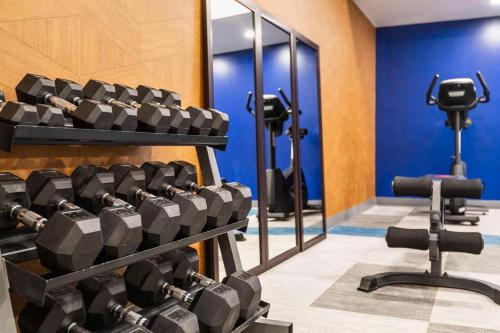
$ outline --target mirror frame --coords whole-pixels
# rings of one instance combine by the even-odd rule
[[[256,145],[257,149],[257,180],[258,194],[260,265],[250,270],[251,274],[259,274],[273,267],[325,239],[328,231],[326,222],[325,193],[322,114],[319,45],[289,26],[285,24],[250,0],[233,0],[245,7],[252,13],[255,34],[254,43],[254,64]],[[295,196],[296,246],[289,250],[273,258],[269,258],[269,248],[266,183],[265,128],[264,115],[262,59],[263,58],[262,23],[263,18],[290,35],[290,59],[293,144],[295,157],[293,167],[300,171],[301,165],[298,104],[297,63],[297,40],[316,50],[317,63],[318,113],[322,193],[322,220],[323,232],[304,243],[304,232],[301,191],[300,186],[294,186]],[[213,41],[211,17],[212,0],[204,0],[204,30],[205,52],[204,62],[205,68],[205,107],[214,108],[213,53]],[[207,240],[205,248],[206,274],[218,280],[219,274],[218,244],[216,239]],[[294,184],[300,184],[300,172],[295,172]]]

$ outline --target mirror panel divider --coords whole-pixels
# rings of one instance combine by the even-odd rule
[[[275,266],[296,254],[316,244],[327,237],[325,205],[325,190],[323,146],[322,127],[319,46],[308,38],[304,36],[249,0],[233,0],[253,12],[254,38],[254,74],[256,143],[257,174],[260,264],[249,271],[254,274],[259,274]],[[317,63],[318,111],[322,196],[322,222],[323,232],[304,243],[304,226],[302,210],[303,205],[301,191],[301,186],[294,186],[295,207],[296,241],[297,246],[273,258],[269,258],[269,247],[266,174],[266,152],[265,148],[266,140],[266,129],[264,115],[263,54],[262,22],[263,18],[290,35],[290,63],[293,145],[294,152],[293,167],[296,171],[301,169],[299,102],[297,78],[297,40],[316,50]],[[216,0],[204,0],[204,15],[205,19],[204,30],[206,52],[205,63],[205,95],[206,107],[214,108],[213,41],[211,7]],[[218,245],[216,240],[212,240],[206,245],[207,270],[206,274],[215,279],[219,280],[219,260]],[[301,184],[301,172],[294,172],[294,184]]]

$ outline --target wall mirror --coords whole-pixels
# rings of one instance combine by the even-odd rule
[[[256,142],[256,130],[255,121],[252,116],[247,110],[248,93],[255,90],[254,75],[254,23],[252,11],[234,0],[213,0],[211,8],[212,46],[213,88],[213,107],[229,114],[230,120],[230,127],[228,136],[233,138],[225,151],[216,153],[219,164],[219,170],[222,177],[231,181],[237,181],[250,187],[255,201],[258,193],[257,183]],[[236,231],[236,237],[242,262],[243,269],[249,270],[260,265],[259,223],[256,210],[251,211],[249,224],[246,230]],[[224,266],[219,264],[220,275],[224,276]]]
[[[290,34],[286,32],[266,19],[262,19],[261,23],[262,39],[262,74],[264,97],[264,106],[263,111],[264,115],[266,138],[265,142],[266,160],[266,178],[268,250],[270,260],[298,246],[297,238],[297,218],[294,194],[293,158],[291,153],[293,150],[292,109],[290,97],[291,93],[291,57]]]
[[[297,79],[300,126],[301,172],[302,201],[303,211],[302,215],[303,235],[303,241],[306,243],[325,233],[326,231],[326,219],[324,215],[323,202],[324,195],[323,186],[321,124],[321,119],[319,89],[319,71],[318,50],[297,38],[296,48],[297,60]]]
[[[249,0],[205,0],[206,56],[207,79],[206,86],[207,106],[218,109],[229,114],[230,119],[229,142],[226,151],[216,153],[222,178],[243,183],[251,187],[254,202],[247,229],[236,231],[235,236],[243,269],[256,273],[264,271],[325,238],[326,234],[323,185],[321,131],[321,112],[319,76],[319,49],[317,45],[287,25],[283,24]],[[214,249],[208,251],[213,275],[224,276],[224,268]]]

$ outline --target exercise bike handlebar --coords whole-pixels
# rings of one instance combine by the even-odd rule
[[[480,82],[481,85],[483,90],[483,94],[482,96],[478,98],[478,102],[481,103],[488,103],[490,100],[490,92],[487,84],[483,76],[479,70],[476,74],[477,77]]]
[[[426,101],[427,105],[435,105],[437,104],[437,100],[436,99],[432,94],[433,91],[436,83],[440,76],[438,75],[440,74],[435,74],[429,87],[426,94]]]
[[[291,113],[291,103],[289,99],[282,89],[280,88],[277,89],[279,93],[287,105],[288,107],[288,113]],[[302,113],[302,112],[299,108],[299,115],[303,114]]]
[[[247,97],[246,107],[247,111],[253,115],[255,118],[255,113],[252,108],[251,105],[251,100],[253,95],[252,91],[249,91]]]

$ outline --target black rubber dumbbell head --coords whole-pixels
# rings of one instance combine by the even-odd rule
[[[187,111],[171,105],[167,105],[166,107],[170,112],[172,116],[171,126],[169,132],[177,134],[187,134],[191,127],[191,120],[190,113]]]
[[[193,134],[202,135],[209,135],[212,130],[212,126],[213,118],[211,112],[197,107],[190,106],[185,110],[189,112],[191,119],[191,127],[189,133]]]
[[[58,332],[67,332],[69,325],[73,324],[80,325],[84,325],[86,318],[86,313],[81,292],[70,286],[63,286],[47,292],[46,299],[44,306],[40,307],[32,303],[28,302],[19,315],[18,324],[21,333],[35,333]],[[87,331],[80,330],[82,333]],[[75,330],[72,332],[78,332]]]
[[[20,124],[25,125],[32,125],[37,126],[40,122],[38,114],[35,106],[20,102],[13,102],[9,101],[4,103],[1,107],[0,112],[0,119],[5,122],[16,125]]]
[[[189,132],[191,125],[191,118],[190,113],[175,106],[175,105],[163,103],[163,96],[162,91],[145,85],[141,85],[137,87],[137,94],[138,92],[137,100],[141,103],[149,103],[156,104],[169,110],[171,118],[169,132],[179,134],[186,134]]]
[[[233,212],[231,216],[231,221],[239,221],[245,219],[248,215],[252,207],[252,194],[250,188],[242,184],[235,182],[230,182],[228,183],[223,183],[222,187],[231,192],[232,196],[233,204]]]
[[[167,133],[171,127],[172,117],[169,109],[164,107],[149,103],[142,103],[142,105],[138,111],[138,117],[139,123],[138,130],[143,131],[158,133]]]
[[[168,165],[173,168],[175,175],[175,186],[189,190],[194,191],[206,200],[208,212],[207,213],[207,227],[212,228],[220,227],[226,225],[229,221],[232,214],[233,205],[231,192],[219,186],[197,186],[197,176],[196,167],[192,164],[185,161],[171,161]]]
[[[127,164],[115,164],[109,170],[114,174],[115,180],[115,192],[117,197],[135,206],[137,211],[141,214],[143,226],[143,241],[144,247],[156,246],[170,242],[174,240],[180,230],[180,219],[181,217],[179,205],[165,198],[151,195],[144,199],[138,198],[135,193],[139,189],[145,191],[146,189],[145,174],[143,170],[134,166]]]
[[[10,215],[10,211],[13,205],[17,204],[25,208],[30,207],[30,199],[26,192],[26,187],[24,182],[20,178],[13,174],[8,172],[0,172],[0,229],[7,229],[16,227],[18,223],[16,219],[12,219]]]
[[[55,80],[55,84],[57,96],[73,104],[77,105],[81,103],[84,99],[82,87],[80,84],[71,80],[58,78]]]
[[[70,272],[80,270],[91,266],[97,258],[103,247],[103,238],[99,218],[86,211],[77,209],[77,210],[60,211],[53,214],[48,223],[50,227],[45,227],[36,240],[37,249],[40,260],[43,266],[48,268],[53,271],[66,272]]]
[[[227,333],[231,331],[235,324],[238,318],[240,310],[238,295],[235,290],[225,285],[216,283],[196,292],[193,300],[189,306],[189,310],[195,314],[198,318],[201,332],[206,332]],[[172,271],[170,262],[160,257],[154,257],[142,262],[129,266],[124,276],[129,290],[130,299],[136,304],[143,306],[153,305],[163,299],[163,287],[165,283],[172,284]]]
[[[101,220],[101,226],[103,234],[104,246],[101,256],[104,259],[112,259],[119,258],[134,253],[142,242],[142,224],[140,214],[129,208],[124,206],[120,206],[106,207],[103,203],[103,197],[105,194],[114,195],[114,178],[113,174],[104,168],[99,166],[89,165],[82,165],[77,167],[71,176],[77,204],[99,216]]]
[[[240,318],[247,320],[255,313],[260,303],[261,299],[262,288],[258,277],[243,271],[237,271],[223,279],[223,283],[237,291],[240,302]],[[174,283],[180,287],[185,289],[190,287],[192,283],[189,277],[193,271],[199,273],[199,257],[197,251],[193,248],[186,246],[173,251],[167,252],[161,256],[166,259],[172,262]]]
[[[26,74],[16,87],[16,93],[19,101],[31,104],[49,104],[63,108],[72,115],[74,124],[77,127],[97,129],[110,129],[113,125],[113,114],[110,106],[91,100],[84,100],[80,102],[78,106],[69,105],[67,101],[60,97],[56,97],[56,87],[54,81],[42,76],[33,74]]]
[[[195,314],[198,318],[201,332],[228,333],[232,331],[238,319],[240,311],[240,302],[237,292],[229,286],[222,284],[216,283],[200,290],[196,295],[196,300],[190,308],[189,310]]]
[[[96,165],[80,165],[75,169],[71,175],[72,186],[74,190],[75,198],[79,206],[94,213],[98,213],[108,205],[103,202],[102,197],[106,194],[115,195],[115,179],[113,173],[102,166]]]
[[[176,105],[180,107],[181,105],[181,95],[176,92],[164,89],[160,89],[161,95],[161,99],[160,103],[164,105]]]
[[[180,235],[185,237],[196,235],[202,231],[207,221],[207,201],[202,197],[189,192],[169,187],[173,185],[174,181],[174,173],[172,167],[161,162],[149,162],[143,164],[141,167],[145,172],[147,188],[150,193],[161,196],[166,196],[179,205],[181,215],[180,220]]]
[[[199,272],[200,265],[199,261],[199,257],[196,250],[188,246],[182,248],[162,254],[162,257],[168,261],[171,262],[173,271],[173,280],[174,284],[180,288],[185,289],[189,288],[193,285],[193,281],[190,278],[190,274],[193,272]]]
[[[174,305],[174,306],[165,310],[158,315],[155,319],[151,327],[151,331],[156,332],[181,333],[196,333],[200,332],[199,327],[197,316],[192,313],[179,305]]]
[[[229,129],[229,118],[228,114],[222,112],[215,109],[208,109],[208,110],[212,115],[213,120],[212,123],[212,128],[210,132],[210,135],[219,136],[225,136],[227,133]]]
[[[115,93],[116,99],[120,101],[125,103],[130,104],[134,102],[137,102],[138,98],[138,94],[136,89],[133,88],[126,85],[120,84],[114,84],[115,89]]]
[[[42,229],[36,241],[39,258],[43,266],[55,271],[69,272],[79,270],[91,266],[96,259],[103,247],[103,238],[99,218],[92,214],[80,208],[58,211],[59,200],[67,200],[73,203],[73,194],[70,178],[54,170],[38,170],[32,172],[26,182],[27,190],[32,202],[32,209],[43,216],[50,217],[46,227]]]
[[[39,125],[51,127],[65,127],[65,120],[64,115],[61,109],[52,106],[47,104],[37,104],[36,107],[39,118]]]
[[[160,90],[151,87],[146,85],[139,85],[137,88],[138,98],[137,96],[137,101],[140,103],[156,103],[161,104],[162,96],[162,94]]]
[[[48,218],[58,211],[60,202],[64,200],[71,202],[75,201],[71,178],[55,170],[50,169],[33,171],[27,179],[26,184],[27,191],[31,200],[31,209],[37,213]]]
[[[77,289],[82,293],[84,302],[87,310],[87,321],[86,326],[91,330],[96,330],[104,328],[114,323],[115,318],[111,309],[113,305],[118,304],[125,307],[128,301],[126,286],[123,277],[113,272],[105,272],[82,281],[77,285]]]
[[[240,302],[240,318],[246,320],[252,317],[255,313],[261,301],[262,287],[259,278],[256,276],[243,271],[238,271],[224,278],[222,282],[237,291]]]
[[[139,123],[138,127],[140,131],[145,131],[157,133],[166,133],[172,128],[172,121],[177,125],[177,120],[173,121],[172,115],[169,109],[161,106],[154,102],[150,103],[144,102],[141,106],[139,99],[137,90],[125,85],[115,84],[116,94],[116,100],[132,105],[136,105],[133,107],[138,107],[138,117]]]
[[[116,98],[116,91],[114,86],[105,82],[96,80],[89,80],[83,88],[83,95],[88,98],[105,102],[110,104],[112,108],[114,123],[113,128],[118,130],[127,131],[134,131],[138,128],[137,109],[120,102]],[[111,102],[115,100],[118,102]]]
[[[171,283],[173,270],[170,262],[158,256],[156,256],[129,266],[124,275],[127,286],[128,293],[130,301],[141,307],[145,307],[157,304],[163,300],[165,296],[161,288],[164,283]]]

